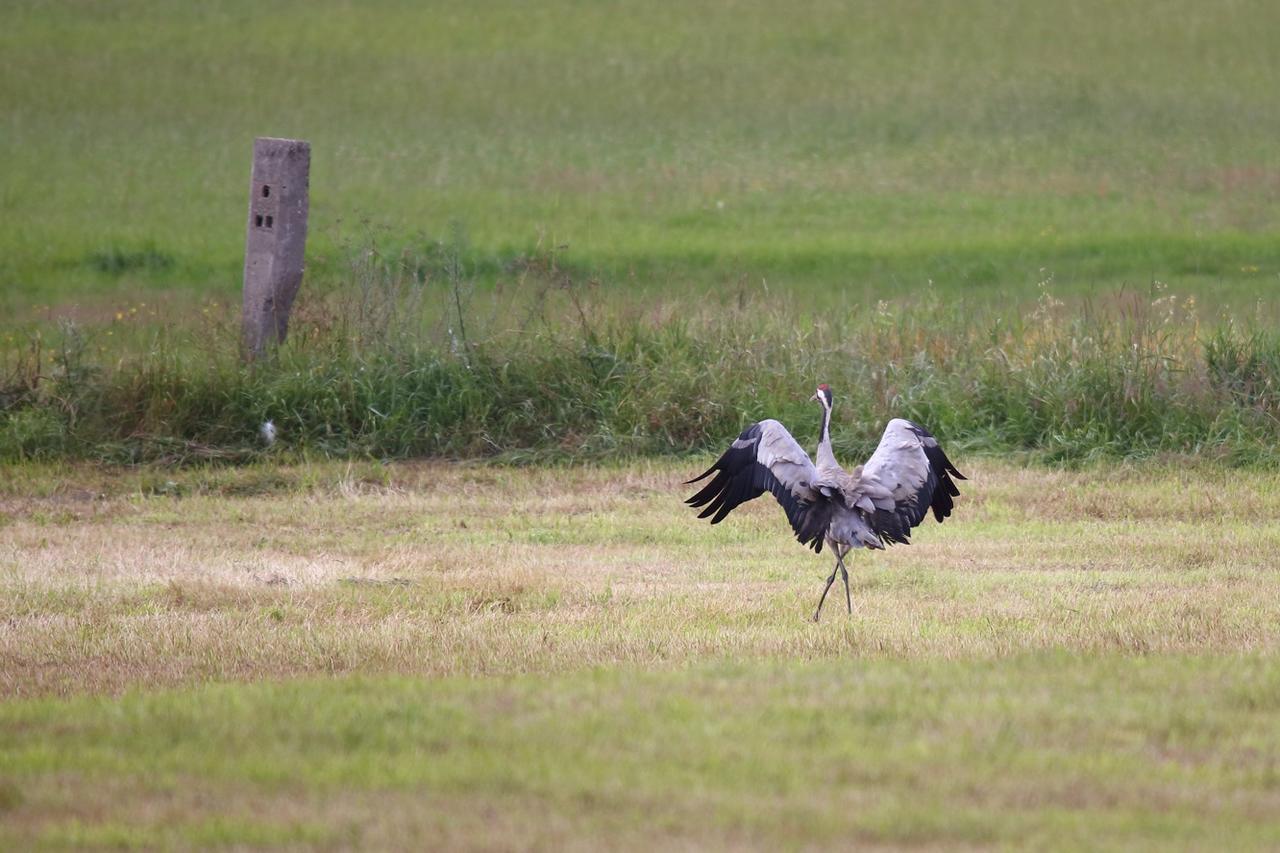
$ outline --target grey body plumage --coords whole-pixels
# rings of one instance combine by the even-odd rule
[[[821,437],[813,460],[779,421],[769,419],[750,425],[706,472],[687,482],[694,483],[714,474],[712,480],[686,502],[702,509],[699,517],[718,523],[737,506],[770,491],[783,508],[799,542],[820,553],[825,542],[836,554],[836,563],[814,615],[815,622],[838,571],[844,580],[847,604],[851,613],[851,596],[843,557],[853,548],[881,549],[893,543],[909,544],[910,532],[932,512],[939,523],[951,515],[958,492],[954,479],[965,479],[949,460],[936,439],[924,427],[904,419],[891,419],[874,454],[862,465],[847,473],[837,462],[832,449],[829,430],[833,398],[829,387],[820,385],[813,397],[823,408]]]

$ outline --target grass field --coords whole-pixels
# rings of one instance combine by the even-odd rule
[[[240,0],[179,6],[147,0],[82,4],[19,1],[0,9],[0,161],[5,164],[0,200],[0,309],[31,320],[59,311],[93,319],[156,298],[234,297],[242,268],[244,195],[254,135],[307,137],[314,145],[311,278],[342,278],[346,247],[374,233],[398,241],[445,237],[454,221],[470,234],[474,263],[487,271],[538,243],[570,246],[565,257],[613,291],[684,294],[762,278],[810,303],[846,308],[935,284],[951,296],[989,302],[1032,299],[1047,270],[1070,293],[1098,293],[1159,279],[1216,304],[1247,310],[1280,272],[1276,235],[1280,68],[1272,44],[1280,13],[1266,2],[1054,3],[876,4],[807,0],[781,13],[768,3],[701,4],[483,3],[462,14],[446,4],[253,3]]]
[[[487,3],[463,15],[442,4],[253,4],[237,0],[188,6],[124,0],[90,5],[20,2],[0,9],[0,163],[0,460],[78,457],[112,462],[258,458],[257,426],[272,418],[288,451],[377,458],[413,456],[604,459],[706,450],[744,420],[793,412],[804,388],[829,380],[868,422],[903,413],[972,448],[1058,460],[1204,454],[1236,463],[1274,462],[1280,397],[1277,207],[1280,68],[1269,39],[1280,20],[1272,3],[1036,4],[796,4],[783,16],[767,4]],[[314,144],[312,239],[291,342],[272,369],[247,371],[238,364],[237,315],[248,151],[258,134],[304,136]]]
[[[1263,2],[1001,2],[597,3],[247,2],[12,0],[0,5],[0,848],[958,848],[1275,849],[1280,846],[1280,299],[1279,5]],[[970,478],[953,521],[919,531],[914,545],[854,560],[854,613],[806,621],[830,566],[792,543],[778,508],[758,501],[715,529],[692,519],[680,483],[749,421],[778,416],[809,446],[816,417],[804,400],[820,380],[837,388],[837,451],[851,462],[869,451],[888,417],[911,416],[936,432]],[[307,272],[286,346],[259,365],[240,362],[238,311],[251,140],[263,135],[307,138],[314,145]]]
[[[970,479],[955,519],[922,529],[913,546],[855,559],[853,617],[829,606],[819,625],[807,620],[829,566],[791,542],[779,510],[762,500],[717,528],[695,521],[679,501],[685,471],[662,465],[557,470],[417,465],[110,472],[87,468],[11,468],[0,503],[5,543],[0,554],[0,805],[10,845],[211,846],[684,846],[802,847],[829,843],[904,846],[1273,847],[1278,841],[1280,592],[1273,558],[1280,544],[1280,478],[1273,474],[1110,467],[1072,475],[960,460]]]

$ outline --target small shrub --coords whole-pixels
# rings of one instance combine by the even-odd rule
[[[0,460],[26,460],[58,457],[67,451],[67,435],[64,423],[53,410],[47,408],[29,407],[0,414]]]

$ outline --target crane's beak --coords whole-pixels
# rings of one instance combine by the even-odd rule
[[[817,393],[815,392],[816,393],[809,398],[809,402],[812,402],[817,401],[818,397]]]

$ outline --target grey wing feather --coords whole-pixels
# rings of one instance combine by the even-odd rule
[[[909,544],[910,530],[920,524],[931,509],[939,522],[950,516],[959,490],[953,479],[966,479],[953,465],[933,435],[919,425],[903,419],[890,420],[876,450],[864,466],[856,487],[856,505],[860,508],[876,533],[884,542]]]
[[[713,480],[685,502],[694,507],[704,507],[698,518],[711,518],[711,523],[717,524],[736,507],[765,493],[772,493],[784,510],[798,540],[820,553],[831,516],[831,505],[810,487],[817,474],[811,459],[780,422],[771,419],[750,425],[715,463],[702,474],[687,482],[693,484],[714,473]]]

